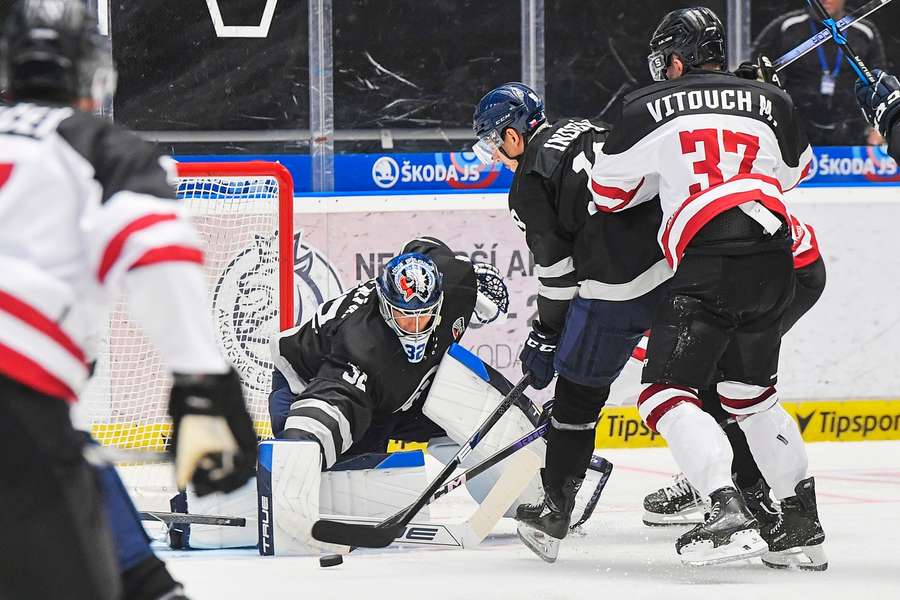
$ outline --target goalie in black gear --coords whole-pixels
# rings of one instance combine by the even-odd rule
[[[596,425],[610,389],[650,322],[671,272],[654,238],[662,217],[658,205],[649,204],[627,215],[592,214],[588,171],[608,135],[607,125],[586,119],[571,119],[552,124],[546,121],[542,99],[522,83],[508,83],[493,89],[480,100],[474,115],[475,151],[485,162],[500,161],[516,172],[509,194],[509,209],[535,259],[538,278],[538,317],[520,355],[523,371],[531,374],[533,387],[546,388],[558,372],[547,442],[546,465],[542,472],[545,499],[539,504],[521,506],[517,515],[521,540],[544,560],[555,561],[560,541],[567,534],[578,492],[593,455]]]
[[[128,289],[129,312],[155,344],[175,379],[169,409],[175,423],[176,474],[181,487],[193,480],[200,493],[232,490],[252,476],[257,440],[243,402],[240,380],[219,352],[211,316],[204,308],[206,296],[199,241],[190,223],[179,215],[163,157],[139,138],[90,113],[112,93],[115,79],[107,44],[80,0],[22,0],[13,6],[2,33],[2,85],[8,100],[0,109],[0,273],[0,440],[4,445],[0,467],[0,526],[4,554],[0,563],[0,598],[63,598],[78,600],[184,598],[160,561],[151,554],[127,496],[107,470],[100,474],[83,459],[84,437],[73,429],[69,412],[89,377],[89,336],[101,326],[105,308],[123,286]],[[113,546],[103,500],[122,521]],[[100,494],[97,478],[104,479],[104,498]]]

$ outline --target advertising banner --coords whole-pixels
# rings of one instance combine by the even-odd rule
[[[512,172],[498,164],[487,166],[480,163],[473,152],[447,153],[367,154],[339,154],[334,157],[335,193],[387,193],[398,194],[424,192],[460,193],[471,192],[506,192],[512,181]],[[881,146],[836,146],[815,148],[810,174],[800,187],[830,187],[900,185],[900,171],[897,164]],[[284,155],[240,155],[239,160],[264,160],[281,162],[290,170],[294,179],[296,195],[312,193],[311,161],[309,155],[301,154]],[[234,160],[235,156],[177,156],[179,161],[201,161]]]

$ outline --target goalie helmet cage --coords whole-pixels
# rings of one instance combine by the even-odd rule
[[[251,161],[243,162],[178,163],[177,197],[188,211],[204,245],[204,272],[209,294],[206,303],[212,314],[222,351],[240,374],[249,411],[261,438],[271,437],[267,400],[273,367],[269,351],[269,339],[276,331],[294,327],[296,294],[294,284],[293,181],[285,166],[273,162]],[[103,445],[154,451],[168,449],[172,423],[166,411],[171,380],[151,342],[129,321],[124,300],[120,298],[111,310],[108,335],[99,336],[96,371],[81,401],[82,418],[89,420],[91,434]]]

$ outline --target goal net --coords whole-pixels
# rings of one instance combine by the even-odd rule
[[[268,344],[271,334],[294,325],[293,244],[293,185],[289,172],[280,164],[260,161],[209,163],[179,163],[177,196],[188,210],[205,246],[205,274],[209,295],[205,303],[214,320],[223,353],[240,373],[247,403],[258,433],[263,438],[271,436],[267,405],[272,369]],[[88,419],[93,437],[103,445],[146,450],[164,450],[170,445],[171,421],[166,413],[171,380],[151,343],[129,319],[123,298],[112,309],[108,333],[99,353],[95,373],[81,401],[82,419]]]

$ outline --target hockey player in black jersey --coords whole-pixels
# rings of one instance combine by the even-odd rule
[[[724,29],[718,17],[706,7],[675,10],[664,17],[650,41],[649,67],[657,83],[626,96],[622,119],[593,163],[591,189],[597,211],[616,212],[659,200],[664,214],[658,238],[669,264],[676,270],[665,298],[655,314],[642,379],[645,385],[637,404],[647,426],[663,435],[679,465],[702,495],[712,498],[709,519],[680,537],[675,548],[688,564],[713,564],[771,552],[803,556],[808,566],[824,568],[827,563],[821,547],[825,537],[817,516],[813,478],[808,477],[806,452],[798,427],[777,401],[775,386],[783,315],[794,289],[789,218],[782,194],[796,186],[808,171],[812,156],[789,96],[775,85],[739,79],[724,71]],[[747,509],[731,478],[731,447],[715,420],[701,410],[697,390],[716,384],[723,408],[737,418],[762,473],[787,510],[776,531],[769,532],[770,547],[759,535],[759,525]]]
[[[861,109],[866,119],[882,136],[887,141],[889,154],[900,163],[900,81],[893,75],[874,69],[872,73],[877,80],[875,85],[864,85],[859,81],[856,86],[857,98]]]
[[[80,0],[21,0],[13,6],[2,33],[2,84],[7,102],[0,109],[0,381],[0,598],[174,600],[185,597],[151,550],[133,506],[112,470],[90,468],[83,455],[84,437],[73,429],[69,412],[90,375],[88,339],[102,324],[104,308],[122,285],[128,289],[130,313],[155,343],[175,379],[168,409],[174,420],[176,474],[180,487],[192,481],[199,494],[236,489],[252,476],[257,440],[244,405],[239,377],[219,353],[210,316],[204,309],[206,297],[200,243],[190,223],[179,215],[163,158],[143,140],[89,113],[113,88],[114,73],[96,23]]]
[[[541,473],[545,492],[543,503],[518,507],[519,537],[546,561],[556,560],[560,540],[567,534],[575,498],[585,476],[594,447],[595,427],[610,389],[644,332],[649,328],[654,307],[660,300],[665,281],[673,274],[654,239],[662,217],[658,205],[648,204],[629,214],[593,216],[588,171],[608,134],[606,124],[574,119],[551,124],[546,121],[543,102],[534,91],[519,82],[498,86],[483,97],[475,110],[473,129],[479,141],[474,149],[485,161],[500,160],[516,172],[509,194],[509,207],[513,220],[523,232],[535,260],[538,279],[538,317],[520,355],[523,371],[531,374],[533,387],[546,388],[558,372],[547,442],[546,466]]]

